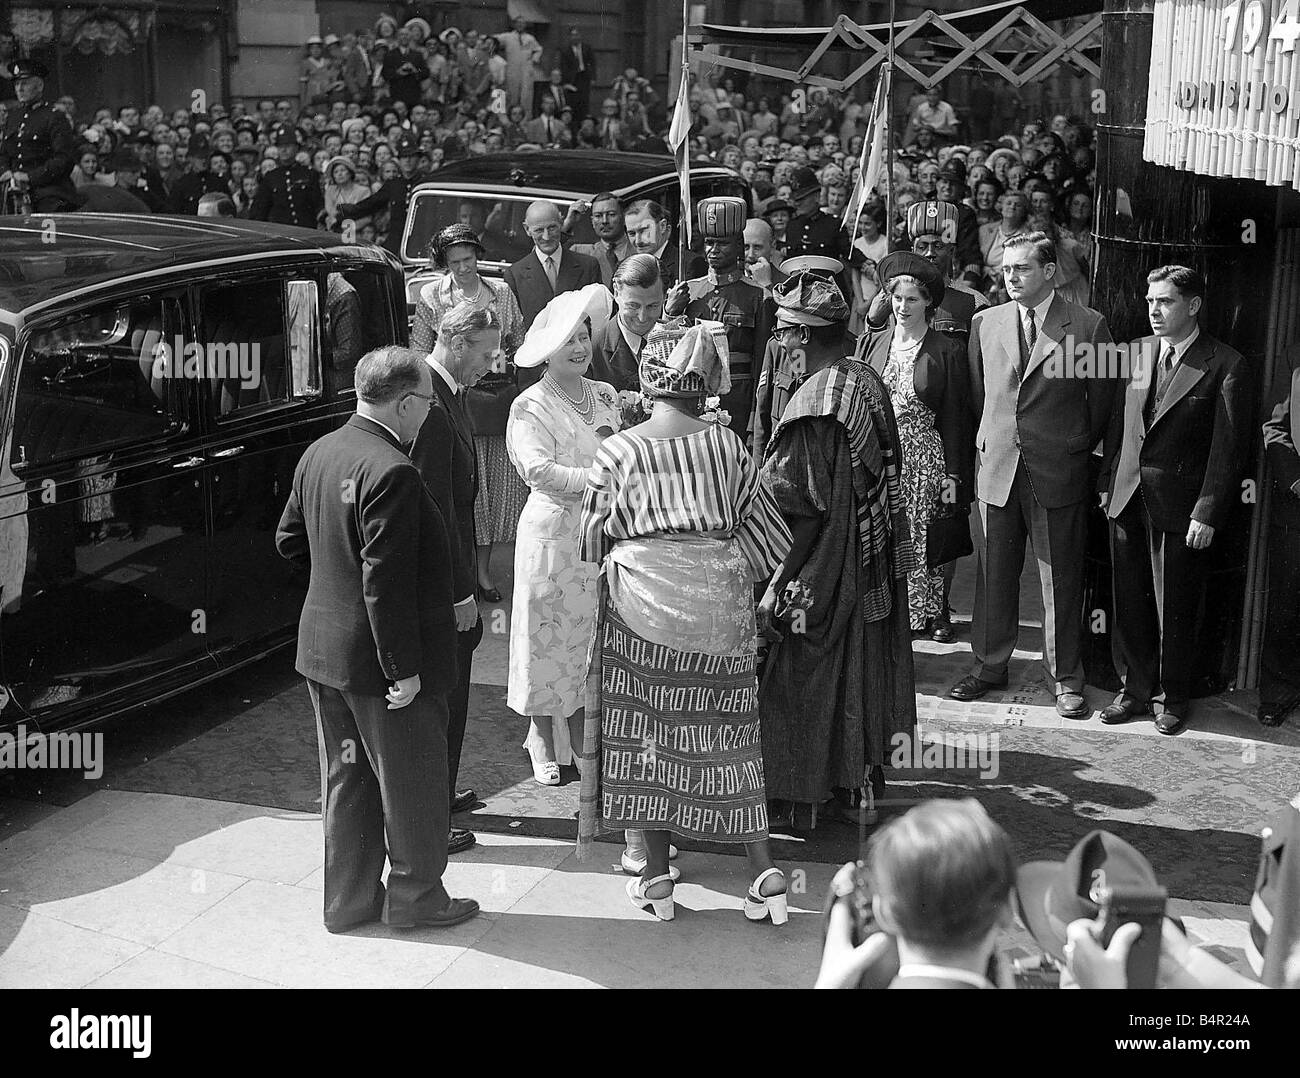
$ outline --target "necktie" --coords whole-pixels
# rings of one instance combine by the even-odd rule
[[[1028,348],[1031,353],[1035,345],[1037,336],[1037,330],[1035,322],[1035,313],[1033,307],[1026,309],[1026,341]]]
[[[585,72],[585,65],[582,53],[582,48],[579,44],[574,50],[578,61],[578,72]]]
[[[619,264],[619,259],[615,249],[612,245],[607,245],[606,250],[606,256],[611,270],[616,270]]]
[[[546,273],[553,292],[557,291],[557,270],[553,256],[548,255],[544,260]]]

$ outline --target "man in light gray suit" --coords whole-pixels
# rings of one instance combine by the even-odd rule
[[[614,272],[622,261],[636,252],[626,231],[622,201],[613,192],[602,192],[595,195],[590,202],[580,199],[571,204],[563,225],[562,231],[566,237],[571,234],[579,219],[589,213],[596,242],[590,244],[576,243],[571,246],[572,252],[595,258],[600,267],[602,282],[612,290]]]
[[[1007,684],[1008,663],[1016,644],[1019,625],[1019,583],[1028,538],[1038,562],[1044,609],[1044,662],[1062,717],[1081,718],[1090,714],[1082,694],[1082,581],[1087,514],[1091,498],[1090,455],[1106,431],[1115,390],[1110,334],[1103,316],[1054,294],[1055,243],[1042,232],[1032,232],[1006,241],[1002,269],[1011,301],[976,313],[972,322],[969,351],[978,456],[975,489],[982,526],[972,631],[973,671],[949,690],[955,700],[973,700]]]

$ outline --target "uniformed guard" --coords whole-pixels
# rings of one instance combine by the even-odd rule
[[[684,313],[693,318],[720,322],[726,327],[732,389],[721,399],[721,407],[730,413],[730,429],[749,446],[748,430],[753,406],[756,365],[761,361],[775,321],[774,301],[765,297],[763,289],[746,280],[743,253],[743,233],[748,215],[746,200],[732,196],[703,198],[697,206],[708,274],[677,284],[665,304],[665,313],[674,316]]]
[[[931,321],[932,328],[954,339],[964,349],[967,345],[974,313],[989,304],[985,297],[960,280],[954,280],[953,256],[959,223],[957,208],[953,203],[936,200],[926,200],[912,204],[907,210],[906,227],[912,241],[912,251],[928,260],[942,274],[946,287],[945,294]],[[882,289],[873,301],[866,318],[868,329],[875,330],[886,325],[891,317],[888,294]],[[868,334],[864,334],[859,344],[866,342]]]
[[[410,135],[402,134],[395,149],[400,175],[383,183],[371,196],[356,204],[339,204],[337,211],[340,218],[349,219],[368,216],[385,207],[389,210],[389,226],[383,242],[384,247],[399,257],[412,191],[427,178],[416,172],[418,145]]]
[[[173,188],[170,202],[171,212],[181,215],[197,216],[200,201],[205,194],[214,193],[230,194],[228,184],[209,169],[212,147],[206,135],[199,133],[191,136],[188,145],[189,171],[178,179]]]
[[[268,173],[259,186],[250,211],[250,219],[311,229],[318,227],[318,219],[323,210],[323,190],[321,177],[294,159],[298,149],[297,133],[287,125],[279,129],[275,139],[279,166]]]
[[[8,114],[0,140],[0,188],[13,189],[34,213],[63,212],[73,208],[80,202],[70,176],[76,161],[76,142],[68,117],[45,100],[44,91],[48,69],[42,64],[21,59],[13,64],[13,84],[18,103]]]
[[[847,265],[850,255],[850,244],[846,233],[837,218],[821,211],[821,184],[811,168],[800,166],[793,170],[790,183],[795,212],[786,229],[787,257],[817,255],[836,259]]]

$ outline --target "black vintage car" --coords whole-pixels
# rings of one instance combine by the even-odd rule
[[[228,220],[72,214],[0,220],[0,729],[24,722],[29,730],[82,726],[192,687],[292,641],[306,581],[277,554],[272,540],[296,464],[306,445],[343,422],[355,406],[352,372],[360,355],[381,344],[406,342],[402,270],[387,253],[324,233]]]
[[[503,269],[528,253],[533,245],[523,228],[523,218],[529,204],[538,199],[553,201],[564,215],[574,201],[608,190],[620,196],[625,204],[642,198],[660,203],[674,220],[673,242],[680,234],[680,183],[672,156],[661,155],[570,150],[502,153],[456,161],[438,170],[413,192],[401,252],[407,275],[408,305],[413,312],[420,288],[434,276],[429,263],[429,243],[439,230],[452,223],[465,223],[481,236],[486,250],[478,265],[486,276],[500,276]],[[692,165],[691,184],[692,203],[711,195],[733,195],[749,199],[750,187],[735,171],[707,162]],[[589,218],[582,218],[570,240],[589,244],[595,240]]]

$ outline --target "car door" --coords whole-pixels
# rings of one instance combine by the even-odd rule
[[[305,593],[306,575],[279,556],[274,544],[277,526],[291,488],[295,466],[306,446],[342,421],[327,399],[321,364],[321,305],[316,266],[237,274],[202,282],[192,292],[194,336],[206,366],[201,395],[207,437],[204,470],[209,486],[212,524],[209,570],[211,585],[205,620],[207,646],[222,665],[238,663],[293,638]]]
[[[33,323],[19,336],[15,369],[7,380],[11,405],[0,457],[0,621],[5,681],[14,701],[28,714],[52,722],[74,714],[108,712],[125,700],[160,695],[174,684],[191,682],[214,668],[196,624],[205,602],[208,542],[195,388],[159,361],[159,346],[181,330],[181,290],[161,291],[101,301]]]

